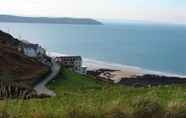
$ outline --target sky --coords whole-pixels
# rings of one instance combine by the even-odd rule
[[[0,0],[0,14],[6,14],[26,16],[42,16],[65,17],[92,18],[96,19],[121,20],[119,21],[126,20],[135,20],[155,22],[181,23],[186,23],[186,0]]]

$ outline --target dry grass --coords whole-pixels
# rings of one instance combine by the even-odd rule
[[[145,98],[140,98],[142,97],[138,98],[137,99],[134,103],[133,106],[133,117],[136,118],[163,118],[164,111],[162,107],[158,101],[153,99]]]
[[[112,108],[104,113],[103,118],[129,118],[129,116],[130,116],[128,111],[124,108],[120,107],[116,107]]]
[[[168,105],[167,110],[165,114],[165,118],[186,118],[186,103],[182,102],[170,102]]]

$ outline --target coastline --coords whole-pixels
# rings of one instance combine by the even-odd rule
[[[133,78],[139,76],[149,75],[153,75],[169,77],[186,78],[186,75],[180,75],[176,74],[168,73],[157,71],[149,70],[138,67],[133,66],[125,65],[120,64],[112,63],[101,61],[85,58],[83,56],[83,66],[87,67],[87,70],[90,71],[95,71],[101,69],[105,69],[114,70],[113,72],[109,71],[109,72],[111,75],[109,79],[116,83],[120,82],[122,79],[123,78]],[[48,55],[52,57],[61,56],[69,56],[71,55],[64,54],[53,52],[48,52]],[[104,75],[100,75],[103,77],[104,77]]]

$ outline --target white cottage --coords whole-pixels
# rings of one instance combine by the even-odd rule
[[[48,66],[52,66],[51,58],[47,56],[46,52],[47,51],[38,44],[33,44],[27,41],[23,40],[22,39],[22,43],[17,47],[18,49],[18,51],[22,52],[24,55],[30,57],[35,58],[42,63]]]
[[[45,56],[46,54],[46,53],[45,49],[41,47],[41,46],[37,44],[33,44],[26,41],[23,41],[23,45],[22,43],[21,47],[19,47],[19,50],[23,52],[26,56],[33,57]]]

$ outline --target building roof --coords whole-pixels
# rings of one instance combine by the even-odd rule
[[[28,43],[24,43],[22,44],[24,48],[33,48],[34,50],[38,50],[37,49],[39,46],[39,44],[34,44]]]
[[[67,59],[71,59],[74,58],[72,59],[82,60],[81,56],[59,56],[61,57],[57,57],[55,58]]]
[[[32,43],[26,40],[20,40],[25,44],[30,44]]]

